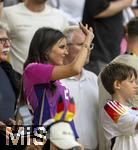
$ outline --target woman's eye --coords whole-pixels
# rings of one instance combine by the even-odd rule
[[[63,49],[64,47],[65,49],[65,45],[61,45],[61,46],[58,47],[61,48]]]

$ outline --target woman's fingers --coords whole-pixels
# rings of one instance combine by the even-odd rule
[[[93,28],[91,27],[88,29],[92,32],[93,32]]]
[[[86,36],[85,40],[85,44],[86,42],[89,46],[94,38],[94,35],[92,27],[88,27],[88,24],[85,25],[85,26],[81,23],[79,23],[80,27],[80,28]]]
[[[85,33],[83,34],[87,34],[88,30],[88,25],[86,23],[85,27],[82,23],[79,23],[80,27],[80,29]]]
[[[88,24],[85,25],[85,26],[81,23],[79,23],[79,25],[81,29],[84,33],[85,34],[87,35],[88,34],[91,32],[93,32],[93,31],[92,27],[88,28]]]

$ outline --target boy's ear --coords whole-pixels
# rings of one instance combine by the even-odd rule
[[[119,91],[121,83],[119,80],[116,80],[113,85],[114,87],[114,89],[118,89]]]

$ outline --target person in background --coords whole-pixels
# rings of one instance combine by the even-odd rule
[[[133,18],[127,25],[126,35],[127,47],[127,53],[122,55],[117,56],[114,60],[109,63],[122,63],[126,64],[135,68],[138,73],[138,18]],[[106,103],[106,99],[111,99],[111,96],[103,86],[102,81],[101,83],[101,78],[100,73],[98,77],[99,93],[99,109],[100,111],[105,104]],[[100,147],[102,150],[105,146],[106,148],[106,140],[104,136],[103,131],[101,124],[101,122],[99,122],[99,141]],[[134,106],[138,107],[138,93],[136,93],[136,95],[133,101],[128,101],[128,105],[130,106]],[[135,81],[138,83],[138,80]]]
[[[138,17],[138,0],[133,0],[132,3],[131,7],[136,17]]]
[[[13,117],[16,103],[19,93],[19,82],[18,82],[16,77],[16,73],[13,69],[9,62],[8,61],[8,52],[9,54],[11,44],[10,43],[10,35],[9,37],[10,31],[7,24],[2,20],[0,20],[0,75],[0,84],[1,82],[0,91],[0,112],[1,110],[0,117],[0,121],[5,122],[7,122],[11,116],[12,117]]]
[[[68,65],[64,65],[63,62],[65,57],[68,53],[66,39],[63,33],[57,30],[50,28],[42,27],[36,31],[33,37],[30,45],[28,57],[24,65],[23,80],[23,88],[22,93],[27,101],[32,106],[34,118],[34,125],[47,125],[53,121],[54,122],[61,120],[68,121],[71,125],[76,139],[78,137],[74,126],[73,119],[75,111],[75,107],[74,100],[70,97],[69,90],[64,87],[59,80],[65,78],[76,75],[80,73],[90,51],[90,45],[94,37],[93,33],[92,28],[88,29],[88,25],[84,26],[81,24],[79,25],[86,36],[80,51],[74,60]]]
[[[138,1],[136,0],[132,0],[131,6],[123,10],[123,20],[124,32],[126,32],[127,25],[131,19],[136,18],[134,17],[138,17]],[[124,54],[126,52],[127,48],[127,42],[124,34],[124,37],[121,42],[120,47],[120,54]]]
[[[137,150],[138,148],[138,107],[130,107],[127,105],[128,101],[134,100],[133,99],[135,95],[138,87],[137,83],[136,85],[137,74],[136,70],[132,67],[122,63],[112,63],[108,65],[107,65],[101,73],[101,80],[104,87],[110,94],[111,95],[111,99],[106,100],[105,104],[101,110],[100,115],[101,122],[103,127],[105,136],[107,140],[109,147],[108,149],[119,150]]]
[[[23,69],[23,65],[27,57],[29,48],[29,45],[34,34],[37,29],[44,26],[45,27],[49,27],[57,29],[63,31],[64,29],[68,24],[68,23],[65,17],[64,18],[58,9],[52,8],[46,4],[46,0],[25,0],[21,3],[8,7],[1,8],[1,15],[7,22],[10,28],[11,32],[11,42],[12,48],[10,52],[10,61],[13,67],[18,73],[22,74]],[[3,5],[0,1],[0,5]]]
[[[4,7],[5,7],[17,4],[19,1],[20,0],[4,0]]]
[[[70,25],[78,25],[80,21],[81,22],[82,20],[83,12],[85,0],[74,0],[76,1],[72,0],[69,1],[65,0],[48,0],[48,4],[49,4],[53,7],[59,9],[62,13],[67,19]]]
[[[90,70],[94,72],[98,75],[102,68],[111,61],[117,56],[120,54],[120,45],[122,40],[124,36],[124,32],[122,12],[124,9],[131,5],[132,1],[133,0],[111,0],[113,1],[107,0],[106,1],[100,0],[97,1],[93,0],[86,0],[85,3],[84,11],[83,16],[83,23],[86,23],[93,28],[95,36],[94,41],[95,44],[92,55],[90,56],[90,60],[89,64],[86,65],[86,69]]]
[[[78,74],[72,77],[66,78],[61,80],[62,84],[69,89],[71,95],[74,99],[76,104],[76,113],[74,119],[74,120],[79,137],[78,141],[82,144],[83,144],[84,148],[88,150],[94,150],[97,148],[98,144],[98,130],[97,126],[98,110],[98,91],[97,76],[93,73],[82,68],[81,72]],[[80,52],[83,44],[85,40],[86,36],[79,27],[80,26],[70,26],[65,29],[64,33],[67,39],[68,50],[68,54],[65,58],[65,64],[70,64],[76,57]],[[85,64],[89,62],[89,59],[90,53],[89,53],[85,62]],[[90,52],[91,52],[93,47],[90,47]]]
[[[5,21],[0,19],[0,145],[2,145],[4,146],[5,141],[8,140],[8,136],[6,134],[5,130],[6,126],[9,126],[14,124],[16,122],[12,119],[14,118],[14,114],[15,108],[17,101],[19,93],[20,86],[19,82],[20,83],[17,79],[17,75],[8,61],[8,54],[10,50],[11,45],[10,40],[10,35],[9,37],[10,31],[10,30],[8,26]],[[10,150],[15,149],[12,147],[2,147],[7,150],[12,149]]]

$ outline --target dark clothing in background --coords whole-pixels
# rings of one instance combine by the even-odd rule
[[[13,117],[16,103],[19,93],[19,81],[17,80],[16,73],[12,68],[10,64],[7,62],[0,62],[0,121],[3,121],[4,123],[8,121],[10,117]]]
[[[18,0],[4,0],[4,5],[5,7],[13,5],[18,3],[20,1]]]
[[[122,16],[122,12],[119,13],[113,16],[104,18],[99,18],[95,19],[94,17],[108,8],[110,1],[111,0],[86,0],[84,10],[83,19],[82,23],[83,22],[85,25],[86,23],[93,28],[95,36],[93,43],[95,44],[92,52],[90,57],[90,61],[93,62],[99,61],[104,64],[108,63],[120,53],[120,44],[121,40],[123,37],[123,31]],[[90,67],[92,67],[88,65],[90,64],[87,65]],[[90,70],[93,71],[93,69]],[[94,62],[93,64],[95,65]]]

